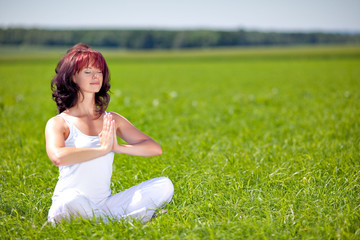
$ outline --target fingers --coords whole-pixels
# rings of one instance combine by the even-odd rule
[[[103,125],[103,131],[106,130],[104,131],[108,131],[109,127],[109,123],[111,116],[109,113],[105,113]]]
[[[103,118],[103,127],[101,132],[100,132],[99,136],[104,136],[105,133],[108,132],[109,126],[109,115],[112,116],[108,113],[105,113],[104,117]]]
[[[112,115],[109,113],[105,113],[103,123],[103,130],[101,131],[108,131],[106,132],[110,131],[112,119]]]
[[[104,117],[104,121],[103,130],[105,130],[107,132],[111,135],[116,134],[115,122],[116,121],[112,119],[112,115],[110,113],[106,113]]]
[[[112,115],[109,113],[105,113],[104,117],[103,118],[103,128],[100,134],[99,133],[100,140],[100,144],[106,149],[110,150],[113,148],[114,142],[114,133],[116,137],[116,135],[115,120],[112,119]]]

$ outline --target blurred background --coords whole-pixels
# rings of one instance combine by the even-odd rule
[[[263,0],[251,1],[239,0],[209,1],[199,0],[169,1],[161,0],[147,1],[143,0],[129,1],[118,1],[114,0],[100,1],[72,1],[68,0],[58,1],[42,1],[38,0],[30,1],[18,0],[10,1],[0,0],[0,44],[20,46],[28,45],[51,46],[70,46],[82,41],[94,47],[108,47],[130,49],[160,49],[199,48],[241,46],[257,46],[319,44],[356,44],[360,42],[360,1],[354,0],[315,0],[293,1],[279,0],[269,1]]]

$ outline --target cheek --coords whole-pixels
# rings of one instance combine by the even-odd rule
[[[86,76],[84,76],[80,74],[75,74],[73,77],[73,82],[77,84],[79,86],[80,86],[86,82],[87,81]]]
[[[81,78],[79,74],[77,73],[73,75],[73,82],[79,85],[80,81],[81,83]]]

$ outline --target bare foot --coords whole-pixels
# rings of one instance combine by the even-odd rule
[[[162,209],[160,210],[155,213],[154,214],[152,217],[153,218],[155,218],[160,215],[168,212],[167,209]]]

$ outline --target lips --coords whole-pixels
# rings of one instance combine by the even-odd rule
[[[90,85],[100,85],[100,82],[92,82],[94,83],[90,83]]]

